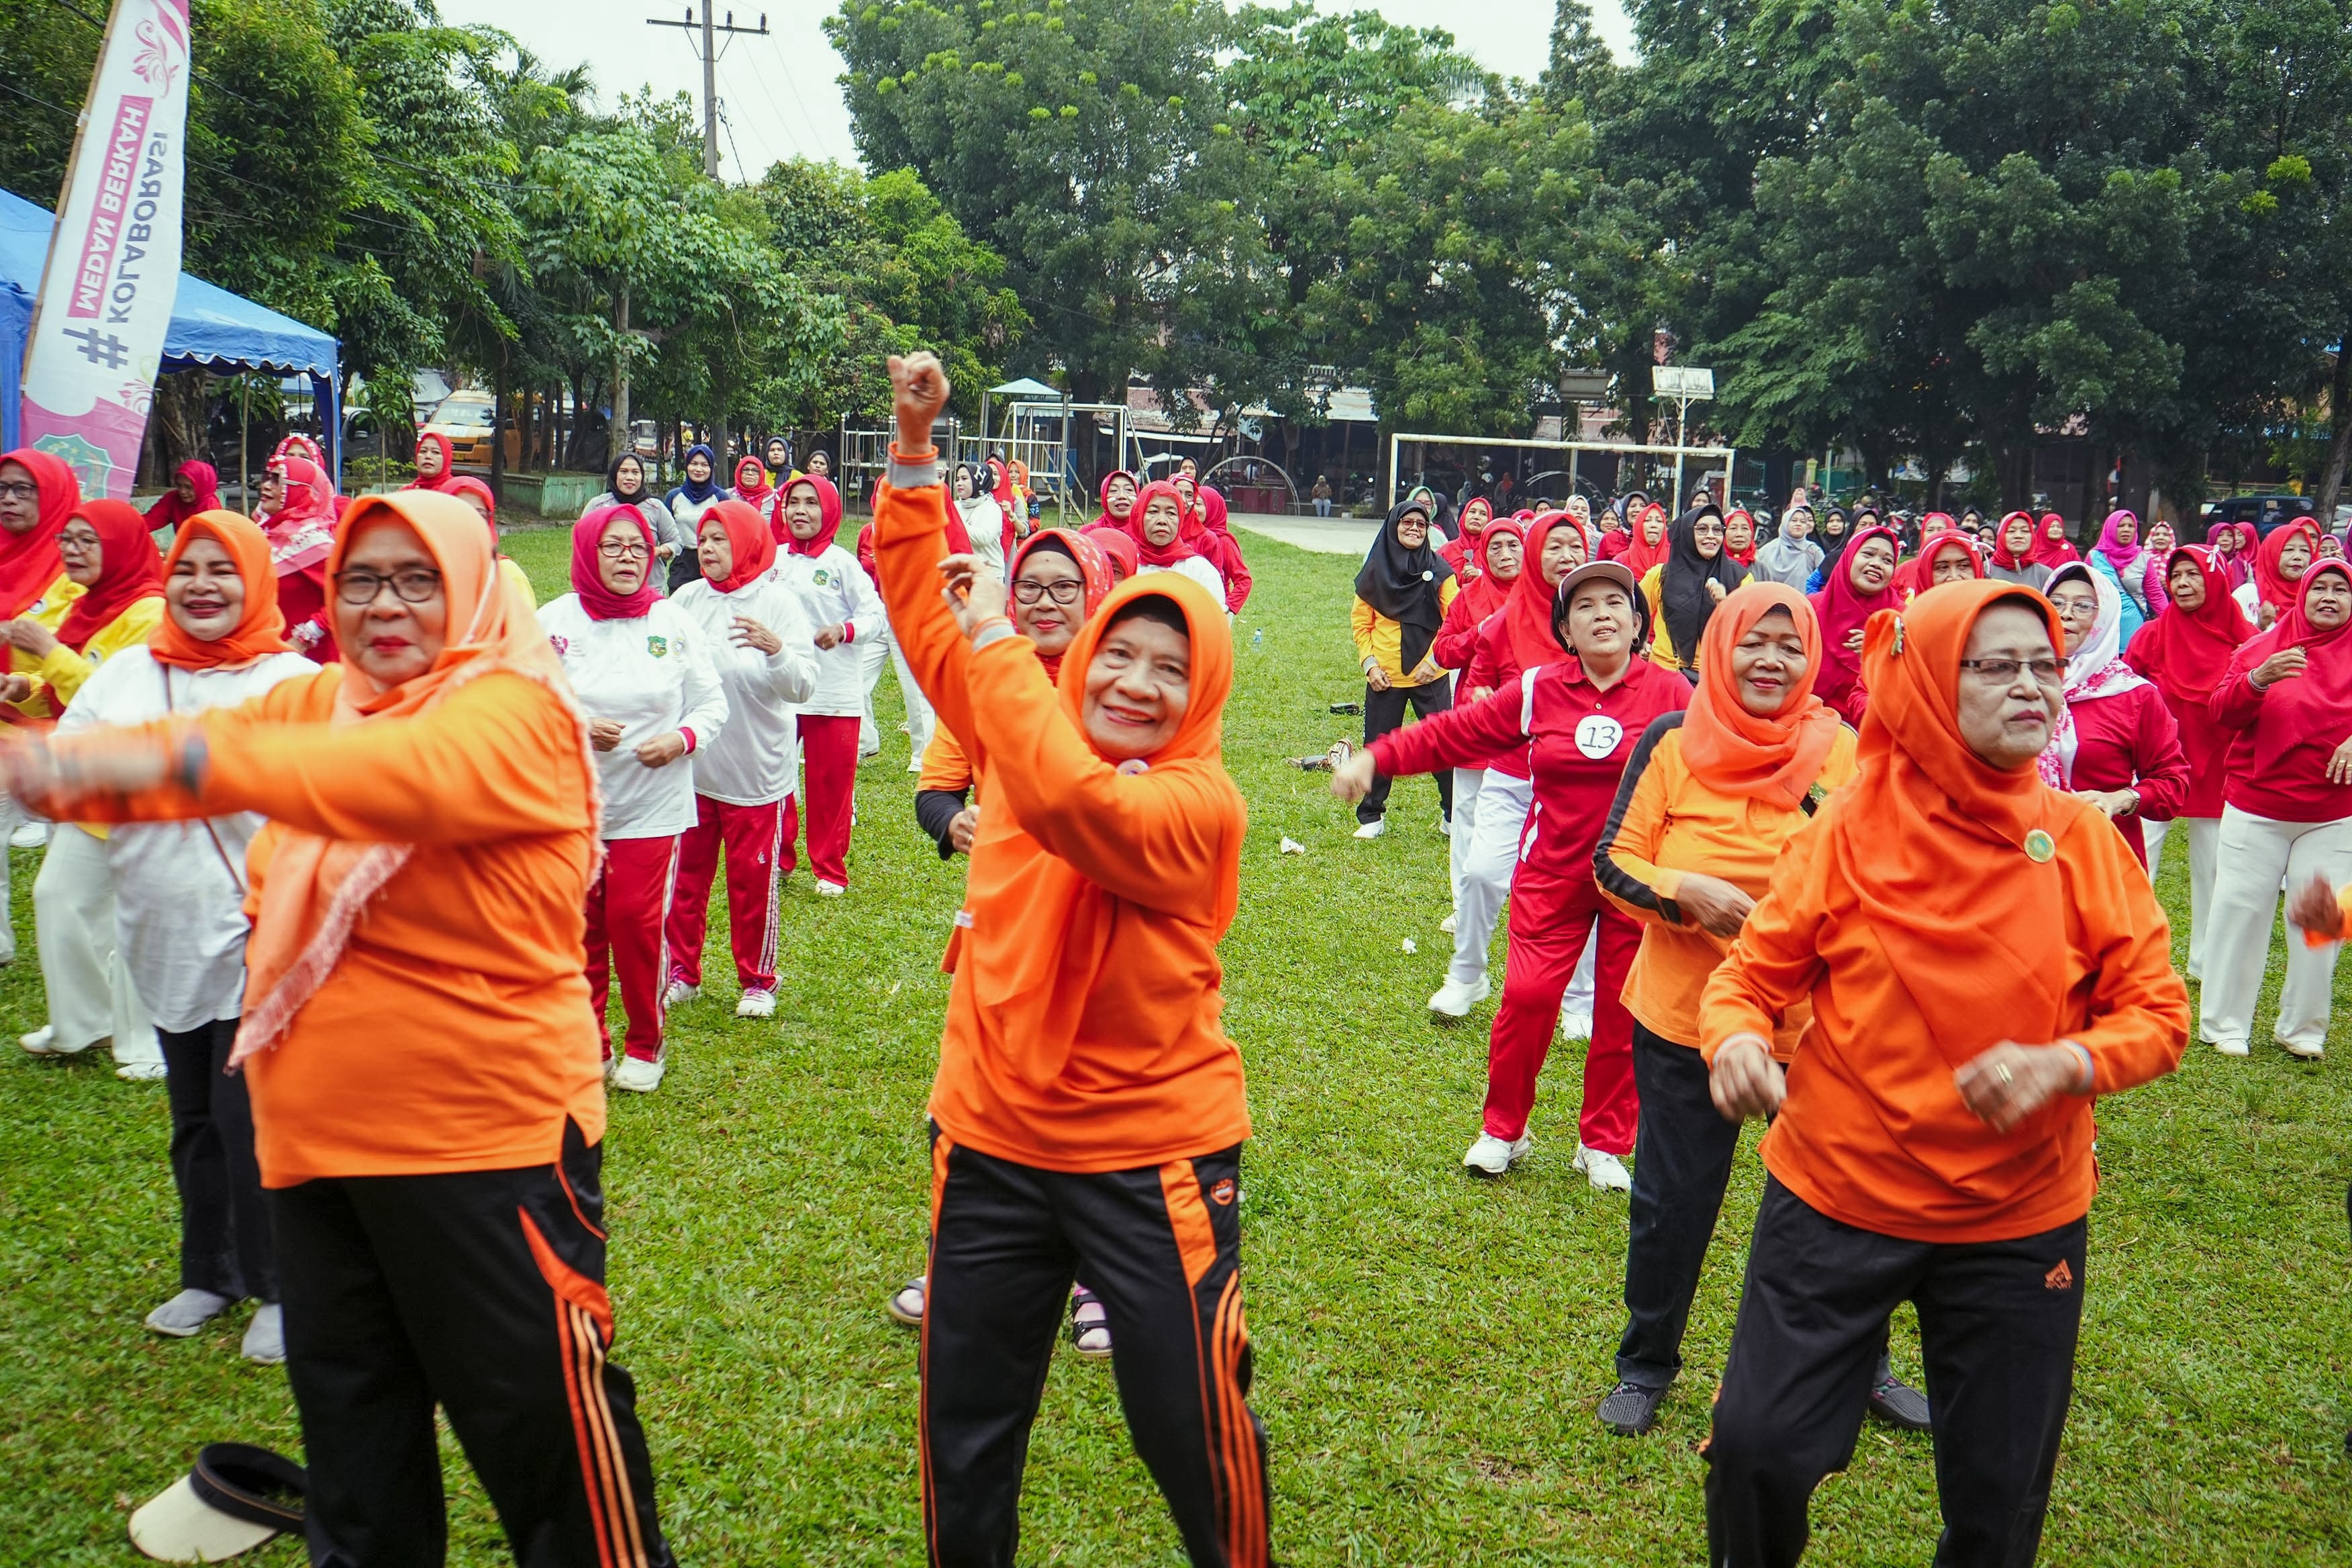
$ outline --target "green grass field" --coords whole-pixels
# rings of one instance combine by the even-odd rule
[[[1390,836],[1364,845],[1321,779],[1285,764],[1349,732],[1327,703],[1360,693],[1345,630],[1351,563],[1255,540],[1226,756],[1253,808],[1239,920],[1226,942],[1228,1026],[1247,1058],[1256,1135],[1244,1158],[1245,1261],[1260,1412],[1271,1434],[1276,1551],[1286,1563],[1685,1563],[1705,1555],[1699,1442],[1729,1332],[1760,1170],[1746,1144],[1685,1347],[1691,1368],[1646,1440],[1608,1437],[1594,1420],[1619,1332],[1625,1200],[1594,1194],[1570,1169],[1580,1054],[1565,1050],[1545,1076],[1532,1161],[1504,1183],[1474,1183],[1458,1162],[1477,1124],[1488,1010],[1441,1029],[1423,1008],[1444,965],[1445,848],[1426,781],[1399,785]],[[914,1340],[880,1309],[921,1258],[927,1173],[923,1110],[947,986],[936,965],[961,879],[916,831],[894,680],[878,693],[888,744],[864,773],[848,899],[819,901],[804,871],[788,883],[786,961],[776,1017],[738,1024],[727,980],[674,1016],[674,1065],[659,1094],[614,1104],[606,1169],[622,1362],[637,1378],[668,1533],[690,1565],[919,1562]],[[2179,1076],[2105,1104],[2076,1394],[2042,1554],[2048,1563],[2339,1564],[2352,1559],[2344,1445],[2352,1331],[2344,1190],[2352,1158],[2347,1063],[2298,1064],[2259,1037],[2250,1061],[2192,1051]],[[245,1310],[189,1342],[149,1336],[140,1317],[177,1287],[163,1088],[120,1083],[101,1060],[38,1061],[0,1047],[0,1563],[129,1563],[124,1517],[211,1439],[299,1446],[284,1374],[237,1360]],[[1128,1446],[1108,1370],[1064,1350],[1051,1374],[1028,1471],[1023,1561],[1123,1568],[1181,1561],[1155,1490]],[[1814,1562],[1924,1564],[1937,1528],[1929,1444],[1874,1427],[1816,1498]],[[14,915],[26,956],[0,976],[0,1027],[8,1038],[44,1019],[28,900],[36,857],[15,854]],[[450,1444],[456,1563],[503,1563],[503,1538]],[[566,536],[548,530],[510,540],[546,597],[563,585]],[[1897,1322],[1897,1368],[1918,1367],[1907,1310]],[[291,1565],[300,1549],[283,1541],[253,1560]],[[2185,878],[2168,874],[2164,897],[2185,910]]]

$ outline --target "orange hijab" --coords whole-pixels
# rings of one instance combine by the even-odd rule
[[[272,567],[270,544],[259,527],[242,515],[221,509],[198,512],[182,521],[163,567],[165,583],[193,539],[210,538],[228,554],[244,587],[242,616],[226,636],[209,643],[194,637],[176,624],[168,610],[147,644],[158,663],[190,669],[241,666],[273,653],[293,651],[284,637],[285,621],[278,602],[278,578]]]
[[[1843,722],[1838,714],[1812,693],[1821,661],[1821,627],[1810,602],[1791,586],[1768,582],[1745,584],[1727,596],[1711,616],[1701,640],[1700,679],[1683,720],[1680,743],[1684,760],[1702,784],[1719,794],[1746,796],[1797,810],[1818,778]],[[1735,647],[1764,616],[1776,609],[1785,611],[1803,641],[1806,667],[1776,714],[1753,715],[1740,702],[1729,665]]]
[[[1030,1086],[1043,1089],[1060,1079],[1082,1014],[1097,985],[1118,912],[1118,900],[1030,837],[1000,803],[992,802],[982,820],[968,874],[967,912],[958,968],[970,968],[984,1037]],[[1229,795],[1237,817],[1246,810],[1221,763],[1222,717],[1231,688],[1233,656],[1223,605],[1189,579],[1171,572],[1129,579],[1118,585],[1087,618],[1063,658],[1057,687],[1061,718],[1082,735],[1086,673],[1108,628],[1126,604],[1158,595],[1176,604],[1189,626],[1191,648],[1190,703],[1174,737],[1164,749],[1138,763],[1096,760],[1097,768],[1172,783],[1198,777],[1203,788]],[[1171,888],[1160,909],[1224,933],[1237,911],[1242,833],[1225,838],[1213,882],[1192,891]],[[1137,1026],[1150,1034],[1158,1021],[1145,1019]]]
[[[2048,1042],[2061,1026],[2066,994],[2067,888],[2055,847],[2089,808],[2042,782],[2032,759],[2011,770],[1997,770],[1978,757],[1960,736],[1957,714],[1960,660],[1973,623],[1987,607],[2008,599],[2030,605],[2046,621],[2053,648],[2063,648],[2063,634],[2046,599],[2013,584],[1983,580],[1949,584],[1899,613],[1882,609],[1867,624],[1863,668],[1872,700],[1859,739],[1857,777],[1838,794],[1832,824],[1839,870],[1869,921],[1875,940],[1948,1062],[1956,1068],[2005,1037]]]
[[[592,828],[601,839],[601,803],[584,717],[530,603],[498,570],[494,548],[478,515],[460,499],[433,490],[407,489],[357,500],[339,530],[326,565],[330,579],[340,571],[352,543],[378,521],[404,523],[421,540],[441,572],[447,606],[446,641],[430,670],[404,683],[382,687],[352,663],[342,663],[330,723],[340,726],[427,712],[471,679],[504,671],[535,681],[555,694],[574,718],[590,798]],[[263,831],[278,835],[248,945],[246,1004],[230,1067],[277,1042],[303,1005],[332,973],[367,905],[411,858],[413,845],[333,839],[270,824]]]

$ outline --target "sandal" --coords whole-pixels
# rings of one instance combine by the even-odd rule
[[[927,1275],[917,1275],[890,1298],[886,1309],[890,1318],[901,1324],[919,1329],[922,1326],[927,1301]]]
[[[1074,1346],[1079,1355],[1091,1359],[1107,1359],[1113,1352],[1107,1310],[1096,1295],[1082,1286],[1074,1286],[1071,1300],[1071,1311],[1068,1331]]]

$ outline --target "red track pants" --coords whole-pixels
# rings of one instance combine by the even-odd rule
[[[758,806],[733,805],[698,795],[698,821],[681,838],[667,929],[670,976],[699,986],[710,894],[723,844],[731,950],[742,991],[774,991],[780,910],[779,841],[789,847],[796,830],[797,810],[793,796]]]
[[[1564,993],[1596,921],[1599,928],[1593,1031],[1586,1058],[1579,1139],[1590,1148],[1622,1157],[1633,1150],[1639,1107],[1632,1058],[1633,1018],[1622,1002],[1623,987],[1641,939],[1639,926],[1608,904],[1590,875],[1569,879],[1529,874],[1523,864],[1511,887],[1506,979],[1490,1036],[1489,1082],[1484,1112],[1485,1131],[1509,1142],[1524,1134],[1535,1097],[1538,1078],[1555,1034]]]
[[[617,969],[626,1022],[626,1054],[648,1060],[660,1060],[664,1041],[662,999],[667,974],[665,931],[679,839],[673,837],[605,840],[605,864],[588,891],[585,911],[586,976],[606,1056],[611,1055],[611,1036],[606,1016],[612,974]]]
[[[803,807],[810,867],[815,879],[846,888],[845,858],[850,840],[859,742],[859,719],[856,716],[822,716],[799,714],[796,722],[804,765]],[[787,874],[793,866],[790,834],[786,835],[781,858]]]

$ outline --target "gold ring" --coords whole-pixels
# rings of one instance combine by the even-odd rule
[[[2008,1063],[2004,1062],[1997,1065],[1995,1070],[2001,1083],[2006,1087],[2013,1085],[2013,1073]]]

